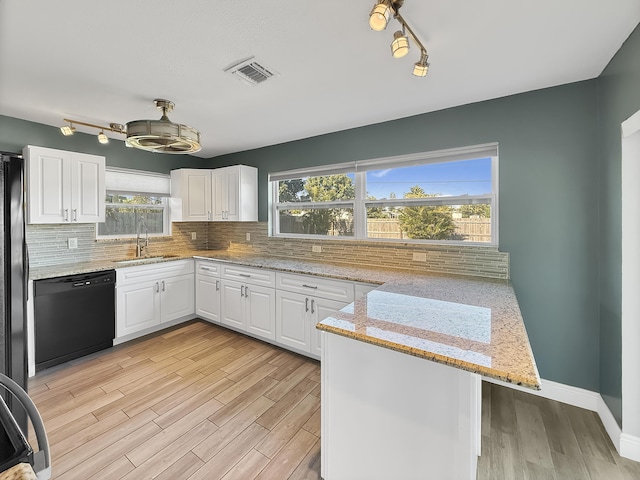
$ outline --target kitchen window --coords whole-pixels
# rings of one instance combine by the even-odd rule
[[[498,161],[497,144],[463,148],[361,161],[275,173],[270,173],[271,199],[271,235],[276,236],[307,238],[340,238],[429,243],[498,244],[497,231]]]
[[[106,211],[105,222],[97,224],[96,239],[127,238],[134,238],[138,235],[161,236],[170,235],[169,203],[170,187],[170,176],[161,174],[132,170],[109,168],[106,172],[105,184],[107,189],[105,205]]]

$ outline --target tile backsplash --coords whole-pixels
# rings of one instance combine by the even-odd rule
[[[268,237],[268,224],[264,222],[186,222],[172,224],[172,235],[167,237],[150,237],[149,254],[153,256],[197,250],[226,250],[237,253],[299,259],[349,265],[365,265],[376,268],[392,268],[421,273],[431,272],[505,279],[509,279],[509,255],[491,246],[443,245],[360,241],[318,240]],[[61,225],[27,225],[26,234],[32,268],[88,261],[131,258],[135,256],[135,240],[95,240],[95,224]],[[77,238],[78,248],[68,249],[68,238]],[[413,253],[423,253],[426,257],[425,261],[413,260]],[[322,252],[318,253],[311,251],[314,245],[322,247]],[[196,240],[192,240],[192,232],[196,232]]]
[[[53,224],[51,225],[26,225],[26,238],[29,250],[30,262],[30,267],[39,267],[88,261],[131,258],[135,256],[135,239],[95,240],[95,224]],[[205,222],[191,222],[189,223],[172,223],[172,235],[164,237],[150,237],[149,255],[154,256],[194,250],[207,250],[208,224]],[[68,249],[68,238],[77,238],[78,248],[74,249]],[[192,240],[192,232],[196,232],[196,240]]]
[[[416,272],[431,272],[477,276],[504,279],[509,279],[509,254],[499,251],[497,247],[485,246],[447,245],[381,242],[371,241],[315,240],[274,237],[268,237],[268,224],[264,222],[217,222],[209,224],[208,244],[210,249],[221,249],[241,253],[329,262],[334,264],[365,265],[376,268],[386,268],[403,269]],[[413,261],[413,253],[424,253],[427,261]],[[318,253],[311,251],[314,245],[321,246],[322,252]],[[245,240],[248,232],[251,240]]]

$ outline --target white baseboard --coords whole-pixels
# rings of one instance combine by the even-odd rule
[[[534,390],[494,379],[483,377],[483,380],[503,386],[582,408],[595,412],[599,415],[604,427],[620,456],[636,461],[640,461],[640,437],[623,433],[613,415],[599,393],[547,380],[541,379],[541,391]]]
[[[541,390],[536,390],[489,378],[483,377],[483,380],[503,386],[511,388],[527,393],[579,407],[592,411],[599,412],[599,407],[601,401],[604,406],[601,396],[596,392],[591,391],[547,380],[541,379]]]
[[[620,447],[619,452],[622,457],[628,458],[635,461],[640,462],[640,437],[634,436],[628,434],[622,433],[620,437]]]
[[[615,418],[606,404],[600,395],[598,395],[599,399],[597,412],[607,432],[617,451],[623,456],[621,450],[621,439],[622,431]]]

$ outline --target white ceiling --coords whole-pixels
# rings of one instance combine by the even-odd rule
[[[161,117],[153,104],[153,98],[168,98],[177,104],[169,119],[200,129],[203,148],[197,155],[207,157],[269,145],[551,86],[597,77],[640,20],[639,0],[428,0],[407,0],[400,11],[429,51],[431,68],[426,79],[412,76],[412,66],[420,57],[415,44],[406,58],[392,59],[389,45],[399,24],[393,20],[385,32],[373,32],[368,25],[368,15],[375,0],[259,0],[111,0],[107,2],[80,0],[37,1],[31,0],[0,0],[0,114],[55,126],[61,125],[64,117],[102,125]],[[281,75],[257,86],[249,86],[222,70],[231,63],[252,55]]]

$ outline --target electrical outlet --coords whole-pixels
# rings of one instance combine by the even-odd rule
[[[246,234],[246,241],[250,241],[251,239],[251,234],[252,233],[248,232]]]
[[[426,253],[413,252],[413,260],[415,261],[426,262],[427,258],[426,257]]]
[[[321,253],[322,251],[322,247],[319,245],[313,245],[312,248],[312,252],[317,253]]]
[[[71,249],[77,249],[78,247],[78,239],[76,238],[68,238],[68,248]]]
[[[191,238],[192,240],[196,240],[197,238],[197,232],[191,232]]]

